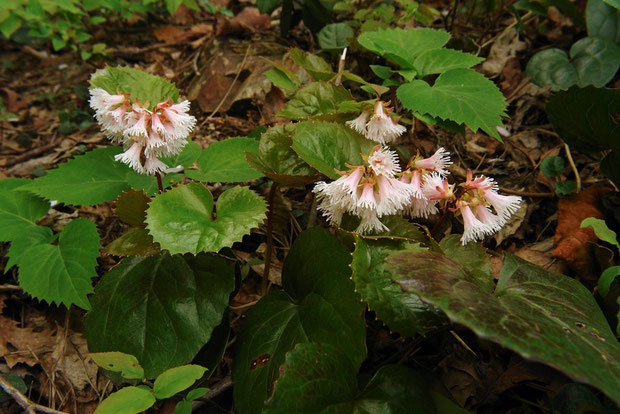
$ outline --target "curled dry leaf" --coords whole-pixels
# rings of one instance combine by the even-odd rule
[[[216,29],[216,36],[243,33],[251,33],[255,31],[266,30],[270,29],[270,17],[266,14],[260,14],[258,8],[254,7],[245,7],[239,14],[232,18],[222,19],[218,22]]]
[[[560,199],[558,203],[558,223],[554,240],[556,247],[551,253],[554,257],[564,260],[571,269],[581,277],[588,278],[598,278],[598,271],[592,267],[593,258],[592,249],[597,238],[592,228],[581,228],[580,224],[587,217],[603,218],[603,215],[597,206],[597,202],[603,194],[610,192],[605,187],[593,186],[572,197]]]

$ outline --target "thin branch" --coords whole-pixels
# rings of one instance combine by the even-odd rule
[[[9,395],[24,409],[26,413],[33,414],[39,412],[50,414],[67,414],[66,412],[60,411],[55,410],[36,403],[30,400],[22,393],[9,382],[0,374],[0,387]]]
[[[578,194],[581,190],[581,180],[578,169],[577,168],[574,162],[569,146],[565,143],[564,146],[567,158],[575,176],[576,186],[576,191]]]

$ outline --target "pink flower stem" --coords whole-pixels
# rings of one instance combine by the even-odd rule
[[[163,191],[163,187],[162,180],[160,172],[156,172],[155,174],[157,181],[159,192],[160,193],[164,192]]]

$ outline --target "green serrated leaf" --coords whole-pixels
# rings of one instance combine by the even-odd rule
[[[221,257],[201,253],[196,257],[164,254],[156,257],[146,258],[128,258],[103,276],[92,298],[92,310],[87,315],[85,321],[85,334],[91,351],[98,352],[118,351],[134,355],[143,367],[147,378],[154,378],[167,369],[188,363],[209,339],[214,328],[219,325],[224,311],[228,305],[229,294],[233,290],[235,277],[234,265]]]
[[[50,207],[49,202],[26,191],[20,191],[26,186],[32,183],[32,180],[17,178],[5,178],[0,181],[0,217],[0,241],[12,241],[24,236],[28,233],[33,233],[35,237],[40,236],[45,232],[44,228],[36,225],[36,221],[45,215],[48,211]]]
[[[358,37],[358,42],[367,49],[381,56],[398,64],[403,68],[413,68],[416,57],[428,50],[440,48],[446,44],[450,38],[450,35],[447,31],[428,28],[405,29],[396,28],[392,29],[382,29],[375,31],[366,31]]]
[[[580,226],[581,228],[592,227],[597,237],[601,240],[607,243],[614,245],[620,249],[620,244],[618,241],[617,236],[615,232],[609,228],[604,220],[595,218],[594,217],[590,217],[583,220]]]
[[[423,249],[418,245],[405,242],[398,242],[385,239],[380,241],[366,240],[356,236],[354,257],[351,265],[352,273],[352,279],[356,286],[356,291],[360,293],[364,301],[368,303],[369,309],[375,311],[378,319],[382,320],[391,330],[399,333],[404,337],[410,337],[416,334],[422,334],[444,322],[442,315],[437,309],[424,303],[416,296],[403,292],[399,285],[393,283],[390,273],[384,266],[384,262],[389,253],[399,250],[415,251]]]
[[[532,78],[532,82],[537,85],[543,87],[550,84],[553,90],[564,90],[579,82],[579,77],[575,68],[569,60],[568,55],[562,50],[556,48],[552,48],[536,53],[528,62],[526,68],[526,74]]]
[[[41,226],[37,226],[24,231],[23,233],[13,239],[7,254],[8,260],[4,270],[6,272],[21,261],[25,252],[34,246],[44,244],[50,244],[56,238],[50,228]]]
[[[19,267],[19,282],[24,291],[36,298],[52,303],[63,304],[68,307],[73,304],[85,309],[91,309],[86,295],[93,292],[91,278],[96,276],[95,268],[100,246],[99,236],[95,224],[88,220],[82,218],[78,218],[69,223],[60,234],[57,245],[47,244],[38,244],[23,252],[17,263]]]
[[[325,229],[314,227],[300,234],[294,243],[285,261],[282,275],[283,291],[273,291],[259,301],[248,313],[237,341],[233,369],[235,407],[240,414],[260,413],[264,402],[271,394],[272,387],[279,374],[278,369],[285,359],[285,355],[298,343],[322,342],[336,346],[350,358],[354,366],[358,367],[366,356],[364,324],[361,315],[363,306],[358,295],[354,292],[349,265],[351,257],[346,248]]]
[[[154,242],[153,238],[145,228],[130,228],[123,234],[108,244],[102,251],[103,253],[118,256],[153,256],[159,254],[161,251],[159,244]]]
[[[152,109],[157,103],[168,100],[178,101],[179,96],[179,92],[174,84],[164,79],[154,75],[149,74],[140,70],[127,67],[108,67],[97,70],[92,76],[90,80],[90,84],[92,88],[100,88],[111,94],[124,93],[129,93],[132,100],[137,100],[142,103],[149,102],[148,109]]]
[[[109,371],[116,372],[120,372],[123,377],[127,379],[135,379],[142,380],[144,377],[144,371],[138,362],[138,360],[132,355],[119,352],[103,352],[101,353],[90,353],[89,355],[96,364]]]
[[[614,120],[614,115],[620,111],[620,91],[614,89],[596,88],[591,86],[583,88],[575,86],[566,91],[558,92],[551,97],[546,106],[547,115],[555,130],[565,142],[573,148],[587,153],[613,148],[620,149],[620,126]]]
[[[601,37],[616,43],[620,43],[620,10],[611,6],[602,0],[588,0],[586,7],[586,20],[588,31],[588,35],[592,37]]]
[[[340,50],[349,46],[348,38],[351,38],[355,36],[354,30],[346,23],[332,23],[323,27],[317,35],[319,45],[322,49],[329,50]]]
[[[277,115],[286,118],[293,120],[301,120],[324,115],[329,115],[352,112],[347,107],[341,108],[342,105],[353,100],[352,94],[342,86],[324,82],[313,82],[301,88],[300,88]]]
[[[440,308],[455,322],[465,325],[482,337],[498,343],[517,352],[526,358],[534,359],[556,368],[577,380],[587,382],[597,387],[616,401],[620,401],[620,390],[617,386],[620,380],[620,350],[605,318],[588,289],[574,279],[549,272],[507,253],[495,292],[490,292],[468,271],[456,262],[437,254],[425,252],[393,253],[386,262],[398,276],[398,282],[405,291],[418,295],[423,300]],[[492,284],[493,276],[488,274],[489,284]]]
[[[330,178],[336,179],[341,176],[334,170],[345,170],[347,163],[353,165],[362,165],[361,154],[367,154],[377,143],[366,138],[345,125],[327,122],[307,121],[297,124],[293,139],[293,150],[308,164]]]
[[[9,17],[0,22],[0,31],[4,36],[4,37],[8,39],[22,26],[22,21],[16,13],[10,12]]]
[[[578,76],[580,86],[586,86],[591,84],[597,87],[602,87],[612,80],[620,65],[620,47],[613,41],[601,38],[593,37],[586,37],[576,42],[571,46],[570,55]]]
[[[388,79],[396,72],[390,68],[386,66],[380,65],[369,65],[370,69],[380,78],[386,80],[384,79]]]
[[[291,122],[286,124],[276,126],[263,133],[260,139],[258,149],[258,153],[246,152],[246,160],[249,165],[261,172],[274,181],[286,186],[303,186],[318,179],[318,172],[301,159],[291,148],[293,144],[292,137],[297,126]]]
[[[335,75],[330,64],[320,57],[311,53],[307,53],[297,48],[292,48],[289,53],[290,57],[310,75],[315,80],[327,81],[333,78]]]
[[[417,72],[417,76],[422,77],[432,74],[437,74],[445,72],[451,69],[462,68],[469,68],[476,65],[485,59],[456,50],[443,48],[437,49],[427,50],[418,55],[414,61],[413,66]]]
[[[401,85],[397,91],[397,96],[405,107],[413,111],[465,124],[474,132],[481,129],[489,135],[500,139],[496,127],[502,125],[501,117],[505,115],[506,102],[502,94],[494,83],[481,74],[470,69],[454,69],[443,73],[437,78],[433,86],[421,80]]]
[[[168,398],[190,387],[197,380],[203,376],[207,369],[198,365],[192,365],[191,364],[168,369],[158,376],[153,385],[154,394],[158,400]]]
[[[199,172],[191,172],[195,174],[187,174],[192,178],[207,182],[241,182],[250,181],[264,176],[249,166],[245,159],[245,152],[257,153],[259,145],[257,141],[251,138],[241,137],[235,137],[210,144],[202,153],[198,159]]]
[[[131,386],[129,387],[125,387],[111,394],[96,407],[95,414],[136,414],[145,411],[155,403],[156,399],[149,390],[139,387]]]
[[[147,210],[147,228],[155,241],[172,253],[197,253],[203,251],[211,251],[216,252],[241,240],[243,236],[259,225],[265,219],[266,203],[261,197],[246,187],[235,187],[225,191],[218,197],[216,215],[213,219],[213,196],[205,186],[199,183],[191,183],[177,187],[155,197]]]
[[[49,172],[45,175],[22,187],[25,189],[48,199],[75,205],[92,205],[116,199],[121,193],[132,189],[129,180],[135,176],[140,176],[124,164],[114,160],[114,156],[122,152],[122,147],[111,146],[90,151],[85,154],[79,155]],[[155,178],[150,176],[143,176],[146,181],[155,183]]]
[[[434,413],[435,409],[432,399],[428,398],[426,385],[424,379],[408,368],[398,365],[389,365],[382,367],[361,391],[357,383],[356,376],[358,367],[350,361],[346,354],[333,345],[314,343],[300,343],[288,354],[281,368],[281,376],[276,383],[273,394],[265,407],[264,414],[312,413],[325,414],[375,413]]]
[[[540,169],[546,176],[551,177],[558,177],[564,174],[565,169],[565,165],[564,161],[561,157],[557,156],[550,156],[545,158],[544,158],[540,165]]]

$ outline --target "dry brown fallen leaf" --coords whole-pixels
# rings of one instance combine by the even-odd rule
[[[599,186],[594,186],[586,189],[577,195],[569,198],[560,199],[558,203],[558,222],[554,242],[556,247],[551,253],[554,257],[564,260],[573,271],[581,278],[590,279],[598,277],[598,273],[593,267],[592,247],[597,240],[596,236],[592,228],[580,228],[581,222],[588,217],[602,218],[603,215],[596,205],[602,194],[608,193],[609,189]]]
[[[254,7],[246,7],[238,14],[232,18],[219,19],[216,29],[216,36],[231,34],[244,33],[251,33],[258,30],[268,30],[270,27],[270,17],[266,14],[260,14],[258,8]]]

